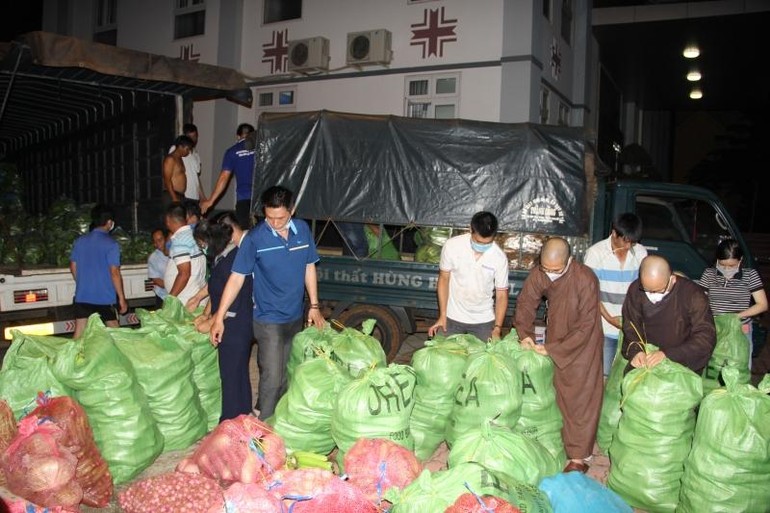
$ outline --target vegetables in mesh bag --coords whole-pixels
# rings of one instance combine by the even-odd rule
[[[224,492],[224,506],[217,504],[209,509],[207,513],[277,513],[282,512],[282,501],[267,490],[263,484],[249,483],[251,484],[239,483],[234,483],[227,488]]]
[[[513,506],[502,498],[491,495],[480,496],[474,493],[466,493],[459,496],[453,505],[446,509],[444,513],[522,513],[521,510]]]
[[[98,315],[94,314],[89,318],[82,338],[68,342],[56,357],[52,370],[55,376],[68,387],[74,391],[72,395],[80,404],[86,412],[97,444],[103,457],[107,462],[115,484],[120,484],[131,479],[154,461],[163,449],[163,438],[152,416],[143,391],[129,362],[116,347]]]
[[[282,511],[288,511],[294,513],[378,513],[378,509],[360,490],[351,484],[339,478],[329,471],[320,469],[300,469],[296,470],[283,470],[275,473],[269,486],[271,493],[282,500]]]
[[[212,478],[228,482],[257,483],[266,481],[270,475],[286,463],[286,452],[283,440],[265,423],[250,415],[241,415],[235,418],[222,421],[201,443],[192,455],[178,463],[177,470],[190,473],[199,473]]]
[[[93,507],[102,508],[108,506],[113,492],[113,483],[107,464],[99,452],[93,438],[93,434],[85,412],[75,400],[67,396],[51,398],[41,394],[38,399],[39,406],[29,415],[50,420],[63,431],[59,443],[74,455],[77,461],[75,478],[83,492],[82,503]]]
[[[289,449],[327,454],[334,448],[335,444],[331,434],[331,421],[336,399],[340,391],[351,379],[348,373],[327,356],[323,356],[300,363],[296,369],[294,378],[289,384],[287,392],[280,398],[273,416],[266,420],[283,439]]]
[[[561,412],[556,402],[556,394],[553,384],[554,364],[551,358],[522,347],[519,342],[517,332],[513,329],[505,338],[492,345],[491,350],[495,352],[502,352],[511,356],[520,372],[522,385],[521,392],[522,400],[521,415],[514,429],[538,442],[555,457],[558,462],[564,462],[566,458],[561,432],[563,423]]]
[[[717,341],[708,363],[703,372],[703,383],[704,395],[721,386],[720,378],[723,368],[736,368],[738,383],[750,383],[749,361],[750,357],[750,346],[742,330],[742,323],[737,314],[721,314],[714,317],[716,329]]]
[[[223,493],[218,483],[213,479],[200,475],[170,472],[145,479],[134,483],[118,495],[118,501],[121,508],[125,513],[182,513],[205,512],[211,509],[218,511],[225,511]]]
[[[727,367],[722,372],[726,387],[715,390],[705,397],[699,409],[692,448],[685,463],[680,500],[677,512],[690,513],[766,512],[770,501],[770,409],[770,380],[764,379],[758,389],[748,384],[742,384],[739,370]]]
[[[10,443],[17,433],[17,427],[13,412],[6,401],[0,399],[0,456],[4,453]],[[0,471],[0,487],[5,487],[5,477],[4,473]]]
[[[623,380],[624,372],[628,362],[622,355],[621,351],[623,342],[623,331],[620,329],[616,352],[605,385],[603,399],[596,440],[599,447],[606,455],[615,435],[621,415],[621,387]]]
[[[43,507],[61,507],[71,511],[78,511],[83,495],[83,491],[75,477],[77,462],[76,457],[62,445],[61,440],[64,434],[62,430],[51,421],[30,415],[20,421],[18,433],[2,456],[2,468],[7,480],[8,489],[13,493]]]
[[[695,425],[695,410],[702,398],[702,378],[689,369],[673,361],[666,359],[654,367],[634,369],[625,376],[622,386],[622,412],[617,431],[609,450],[612,463],[607,483],[609,487],[620,495],[629,505],[653,513],[674,511],[679,500],[680,486],[685,460],[690,451]],[[646,352],[655,346],[647,344]]]
[[[409,422],[410,430],[415,441],[415,454],[422,460],[429,459],[443,440],[449,417],[454,405],[454,393],[462,378],[462,373],[466,365],[469,352],[468,346],[450,337],[437,336],[425,342],[425,346],[413,354],[411,364],[416,374],[415,403]]]
[[[379,505],[383,498],[383,494],[392,487],[403,488],[410,484],[422,471],[422,466],[412,452],[390,440],[382,439],[370,439],[360,438],[346,454],[344,458],[344,467],[350,483],[363,491],[370,501]]]
[[[522,388],[521,376],[512,357],[506,354],[487,349],[488,350],[470,355],[460,383],[455,392],[455,402],[446,431],[446,441],[451,447],[455,440],[467,431],[480,428],[486,421],[495,420],[497,425],[515,428],[520,417],[522,401],[521,386]]]
[[[537,485],[542,478],[559,472],[562,468],[562,461],[558,460],[537,441],[508,428],[495,426],[492,421],[488,421],[480,428],[467,431],[455,440],[448,461],[450,468],[464,462],[475,462],[485,466],[489,471],[507,475],[521,482]]]
[[[331,425],[332,436],[338,448],[338,462],[342,465],[345,454],[359,438],[383,438],[391,440],[413,451],[414,441],[409,430],[409,419],[414,403],[415,374],[409,366],[392,364],[385,368],[373,368],[342,388],[338,396]]]
[[[106,328],[117,348],[129,361],[140,385],[144,391],[150,411],[164,439],[164,451],[183,449],[188,447],[206,434],[206,423],[193,379],[193,363],[191,358],[189,345],[178,344],[170,329],[161,330],[154,328]]]

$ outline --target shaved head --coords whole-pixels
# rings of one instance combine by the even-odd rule
[[[641,284],[644,290],[649,291],[660,291],[666,288],[671,277],[672,273],[670,265],[665,258],[655,255],[649,255],[642,260],[639,273]]]
[[[549,269],[559,269],[566,266],[570,255],[570,248],[568,243],[565,239],[558,237],[548,238],[542,248],[540,257],[541,265]]]

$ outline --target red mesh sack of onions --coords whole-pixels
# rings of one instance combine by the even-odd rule
[[[77,458],[60,443],[65,433],[50,420],[39,418],[33,415],[28,415],[19,423],[17,436],[11,442],[2,457],[2,467],[6,477],[8,490],[17,495],[35,504],[45,507],[60,507],[67,511],[78,511],[83,495],[82,489],[75,478]]]
[[[391,487],[404,488],[417,478],[423,469],[415,454],[402,446],[390,440],[384,439],[371,439],[359,438],[344,457],[344,466],[349,482],[363,491],[371,501],[379,504],[385,492]]]
[[[498,497],[489,495],[480,496],[473,493],[464,493],[458,497],[454,504],[446,509],[444,513],[521,513],[520,509],[512,505],[506,501]]]
[[[35,505],[23,499],[17,498],[16,499],[2,498],[0,501],[0,511],[4,513],[63,513],[66,511],[60,507],[47,508],[45,507]],[[2,509],[4,505],[6,509]]]
[[[235,418],[223,421],[204,439],[194,453],[180,462],[177,467],[179,472],[198,473],[227,482],[257,483],[266,481],[274,471],[284,466],[286,461],[286,452],[283,440],[265,423],[250,415],[241,415]]]
[[[184,513],[205,512],[211,509],[218,511],[224,511],[224,503],[222,490],[215,480],[201,475],[172,472],[152,477],[136,482],[118,495],[118,501],[121,508],[125,513]]]
[[[294,513],[378,513],[379,509],[365,496],[361,490],[336,476],[331,471],[315,468],[287,470],[276,472],[272,477],[272,483],[267,487],[275,496],[281,498],[284,507],[281,511],[290,511]]]
[[[207,513],[233,513],[237,512],[260,513],[282,513],[282,503],[280,499],[276,497],[267,490],[264,484],[251,483],[247,484],[241,483],[233,483],[224,493],[224,505],[212,507]]]
[[[12,440],[17,434],[17,428],[15,418],[13,412],[7,402],[1,399],[0,400],[0,455],[2,455],[10,444]],[[0,487],[5,487],[6,484],[4,472],[0,468]]]
[[[95,443],[93,434],[86,414],[82,407],[72,397],[62,396],[53,398],[40,394],[37,399],[39,406],[30,414],[42,418],[49,419],[59,427],[64,432],[59,442],[77,458],[77,464],[75,478],[83,491],[82,503],[89,506],[100,508],[106,507],[109,503],[113,492],[113,484],[107,463],[102,457]]]

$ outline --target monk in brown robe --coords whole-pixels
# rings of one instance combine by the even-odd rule
[[[563,417],[562,435],[566,453],[569,460],[564,470],[586,472],[593,450],[603,394],[603,335],[599,303],[599,283],[591,269],[571,258],[569,244],[563,238],[550,238],[543,246],[540,257],[540,265],[531,270],[517,299],[514,324],[523,346],[550,356],[555,363],[554,384],[557,402]],[[534,343],[534,324],[537,310],[543,297],[548,300],[546,342],[541,346]]]

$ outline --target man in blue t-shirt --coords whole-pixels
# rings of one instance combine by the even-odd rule
[[[124,293],[122,278],[120,271],[120,248],[118,243],[108,234],[115,226],[113,209],[101,204],[95,206],[91,212],[93,230],[79,237],[74,243],[70,258],[70,269],[76,284],[74,302],[74,308],[76,321],[74,338],[79,338],[84,331],[88,317],[94,313],[98,313],[106,326],[118,327],[117,313],[123,314],[127,312],[128,308]]]
[[[273,415],[276,404],[287,388],[286,368],[293,338],[303,327],[303,304],[305,289],[310,302],[307,323],[321,329],[325,322],[318,305],[316,263],[319,259],[310,229],[305,221],[291,219],[294,207],[292,192],[282,187],[275,186],[266,190],[260,197],[265,220],[249,231],[242,241],[210,331],[211,342],[216,345],[221,341],[225,314],[243,285],[246,276],[253,275],[253,330],[258,346],[258,364],[260,375],[258,404],[259,416],[263,420]]]
[[[203,215],[217,202],[227,187],[233,173],[236,178],[236,216],[240,225],[246,229],[252,226],[251,211],[252,180],[253,176],[255,159],[255,150],[253,140],[248,136],[254,132],[254,127],[247,123],[241,123],[237,129],[237,142],[226,151],[223,158],[222,169],[210,197],[205,201],[200,202]]]

